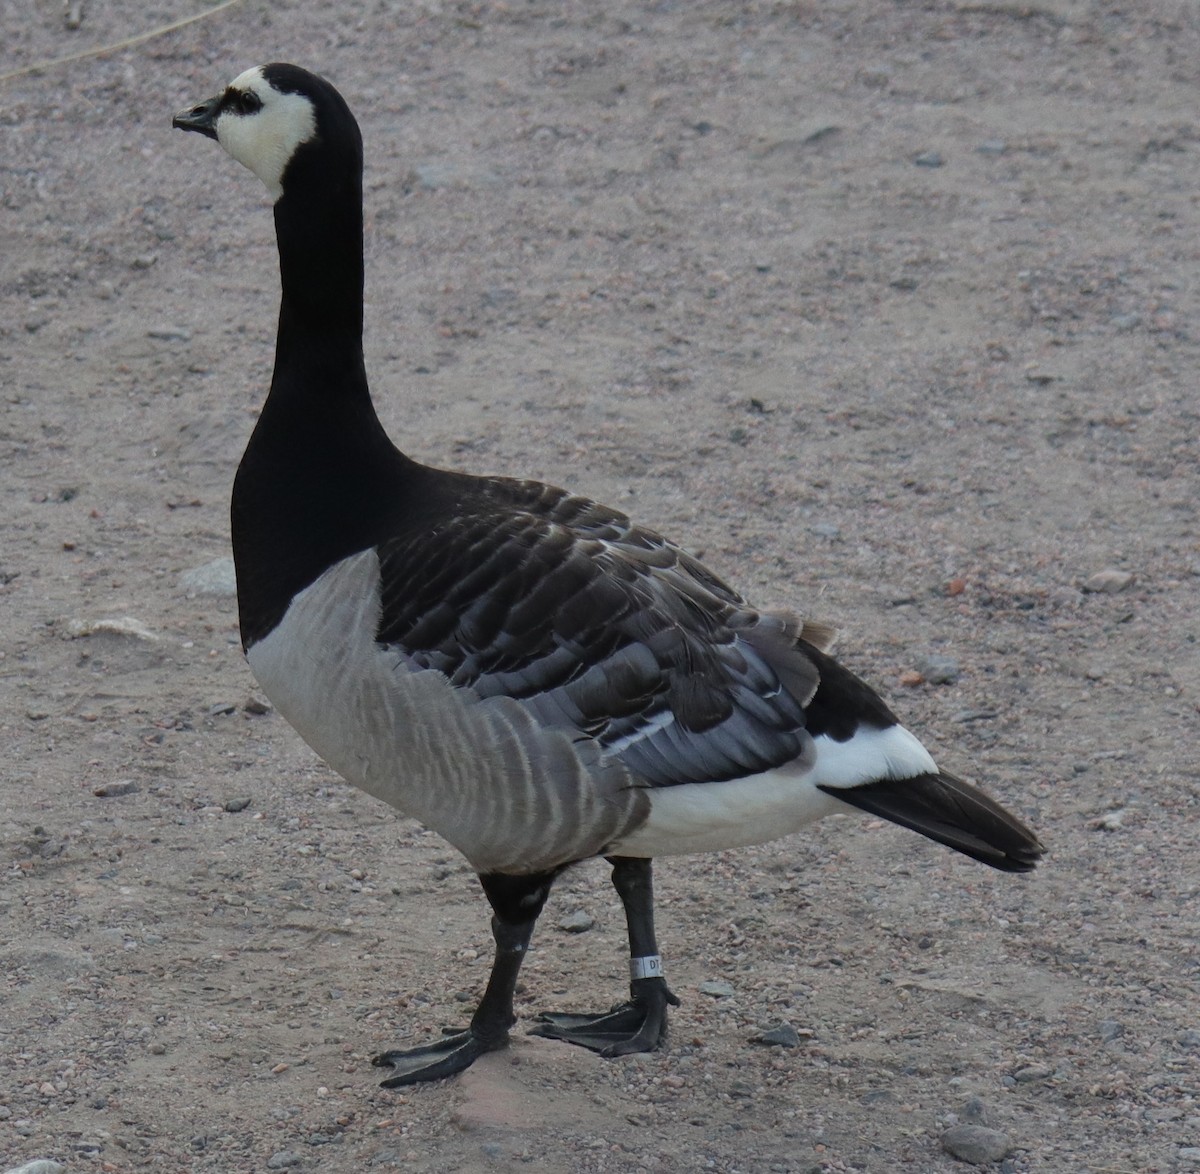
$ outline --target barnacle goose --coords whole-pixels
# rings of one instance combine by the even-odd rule
[[[519,967],[553,880],[573,862],[604,855],[626,913],[631,954],[631,1000],[603,1014],[542,1016],[537,1032],[612,1055],[656,1049],[665,1037],[668,1004],[679,1004],[664,979],[653,925],[651,857],[759,843],[788,835],[827,813],[857,808],[908,827],[999,870],[1028,872],[1043,852],[1034,833],[979,790],[944,772],[871,689],[827,654],[832,630],[794,616],[757,610],[692,556],[616,510],[540,483],[443,471],[414,462],[389,441],[372,407],[363,360],[362,136],[346,102],[328,82],[294,65],[275,63],[247,70],[218,95],[175,116],[173,126],[211,137],[264,182],[273,198],[283,292],[272,386],[235,478],[231,511],[242,642],[253,673],[282,716],[346,780],[438,831],[470,861],[492,906],[495,959],[485,992],[468,1028],[424,1047],[384,1052],[374,1063],[392,1069],[386,1087],[455,1074],[508,1040]]]

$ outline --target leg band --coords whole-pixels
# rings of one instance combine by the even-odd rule
[[[650,978],[661,978],[663,974],[662,960],[660,955],[653,955],[642,957],[634,957],[629,960],[631,979],[636,980]]]

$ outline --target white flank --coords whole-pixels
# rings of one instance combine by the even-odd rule
[[[644,857],[718,850],[768,842],[788,836],[829,814],[855,810],[819,789],[819,785],[842,788],[889,779],[900,780],[938,771],[934,761],[922,744],[900,725],[881,730],[864,728],[842,743],[823,735],[814,738],[816,757],[810,769],[796,763],[732,782],[687,784],[650,790],[651,812],[645,823],[609,850],[612,854]]]
[[[684,784],[650,790],[651,811],[645,823],[607,850],[608,854],[643,857],[711,851],[762,843],[782,838],[835,811],[845,811],[847,806],[817,789],[811,772],[787,766],[731,782]]]
[[[266,186],[274,200],[282,195],[282,177],[288,163],[298,147],[313,138],[316,132],[316,115],[312,102],[301,94],[277,92],[264,78],[259,66],[240,74],[230,85],[231,90],[255,93],[262,102],[261,109],[251,114],[239,114],[230,110],[223,111],[216,121],[215,128],[220,145],[236,160],[251,170]]]

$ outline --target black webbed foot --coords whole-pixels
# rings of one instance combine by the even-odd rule
[[[373,1058],[372,1065],[392,1069],[393,1073],[381,1082],[381,1087],[392,1088],[445,1078],[465,1070],[481,1055],[504,1047],[508,1040],[508,1032],[486,1039],[468,1028],[448,1035],[434,1043],[405,1050],[390,1050]]]
[[[679,1006],[679,1001],[661,979],[644,979],[632,984],[634,998],[599,1015],[545,1013],[538,1016],[538,1024],[531,1034],[577,1044],[607,1057],[657,1050],[665,1040],[667,1032],[667,1005]]]

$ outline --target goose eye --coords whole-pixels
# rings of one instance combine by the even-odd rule
[[[240,91],[233,95],[230,104],[234,112],[243,115],[250,115],[261,109],[262,103],[260,98],[251,91]]]

